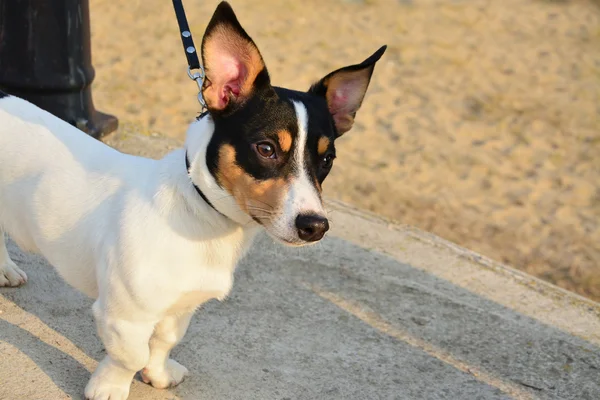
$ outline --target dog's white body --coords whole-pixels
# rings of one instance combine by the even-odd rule
[[[0,101],[0,166],[0,221],[3,228],[24,249],[43,254],[69,284],[95,299],[108,286],[107,282],[121,282],[135,305],[137,313],[150,309],[152,314],[169,313],[166,307],[173,305],[182,294],[200,291],[213,294],[214,298],[222,298],[229,292],[234,267],[258,230],[254,227],[245,228],[221,216],[199,199],[185,168],[184,149],[177,150],[158,161],[124,154],[102,144],[61,120],[21,99],[10,97]],[[195,123],[191,128],[210,129],[209,124]],[[211,131],[197,133],[210,137]]]
[[[257,224],[240,224],[222,216],[200,199],[187,174],[184,149],[177,150],[158,161],[123,154],[91,138],[65,122],[21,99],[9,97],[0,100],[0,225],[23,249],[40,253],[54,266],[68,283],[97,300],[93,307],[100,335],[110,352],[124,356],[119,361],[133,371],[152,365],[152,357],[149,362],[148,341],[155,330],[168,341],[175,343],[183,336],[193,310],[211,298],[224,298],[231,290],[234,268],[258,231]],[[156,351],[156,369],[147,373],[155,386],[166,386],[181,381],[186,370],[171,360],[162,368],[169,351]],[[188,135],[194,158],[200,159],[211,134],[211,122],[206,118],[191,125]],[[24,273],[9,259],[3,240],[0,246],[0,276],[16,285],[26,279]],[[88,398],[104,388],[93,386],[93,380],[85,391]],[[114,344],[130,348],[110,349],[113,337],[127,338]],[[131,376],[124,374],[124,379],[130,381]],[[169,364],[176,371],[168,371]]]

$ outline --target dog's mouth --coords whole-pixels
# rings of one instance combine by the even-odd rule
[[[268,235],[270,236],[278,242],[290,247],[302,247],[312,245],[317,243],[321,241],[324,235],[317,240],[305,240],[300,237],[296,232],[292,230],[295,233],[289,234],[292,232],[283,232],[275,227],[271,219],[272,218],[264,218],[248,213],[252,220],[264,228]]]
[[[268,230],[267,229],[268,234],[276,240],[286,246],[291,247],[303,247],[311,245],[318,243],[318,241],[304,241],[299,239],[297,240],[288,240],[290,239],[280,237],[275,235]]]

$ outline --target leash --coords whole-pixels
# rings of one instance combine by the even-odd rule
[[[172,0],[180,32],[182,42],[187,60],[188,66],[187,72],[189,77],[197,83],[199,92],[197,97],[203,112],[208,109],[202,95],[202,89],[205,76],[205,72],[199,60],[197,52],[189,27],[183,5],[182,0]],[[215,207],[197,185],[191,180],[190,171],[191,168],[186,149],[185,154],[185,164],[188,175],[194,188],[201,198],[213,209],[218,213],[227,217]],[[195,72],[191,71],[198,70]]]
[[[188,73],[189,78],[195,81],[198,87],[199,92],[197,97],[203,112],[207,107],[202,95],[203,84],[205,77],[205,73],[204,69],[200,63],[195,45],[189,27],[182,1],[183,0],[172,0],[179,28],[182,42],[187,60],[188,66],[187,75]]]

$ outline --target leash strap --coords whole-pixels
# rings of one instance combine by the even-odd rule
[[[182,0],[173,0],[173,5],[179,27],[181,38],[188,64],[188,76],[197,83],[199,92],[198,95],[198,100],[204,111],[207,107],[202,95],[202,91],[205,74],[204,70],[199,61],[197,50],[194,44],[192,36],[188,23],[183,5]],[[199,70],[193,73],[192,70]]]
[[[187,60],[188,64],[188,76],[197,83],[199,91],[198,95],[198,99],[204,111],[206,109],[206,105],[202,96],[202,88],[205,75],[203,67],[201,66],[188,23],[183,5],[182,0],[172,0],[174,9],[178,23],[182,42]],[[192,180],[192,184],[199,196],[212,208],[218,213],[223,215],[209,200],[196,184],[195,185]],[[191,167],[189,161],[186,150],[185,155],[185,163],[188,174],[191,180],[190,171]],[[192,70],[199,70],[199,72],[192,73]]]
[[[190,69],[200,69],[200,63],[191,33],[189,27],[185,12],[183,5],[182,0],[173,0],[173,4],[174,8],[180,31],[181,38],[188,63]]]

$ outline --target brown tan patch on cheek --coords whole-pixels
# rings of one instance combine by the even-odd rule
[[[230,145],[224,145],[219,152],[219,157],[217,179],[220,185],[226,189],[235,199],[240,208],[245,212],[264,223],[274,209],[278,209],[283,199],[285,194],[289,189],[289,183],[283,178],[278,178],[261,181],[255,179],[244,171],[235,163],[236,153],[234,148]]]
[[[328,148],[329,148],[330,142],[329,138],[325,137],[321,137],[318,142],[318,148],[317,148],[319,156],[320,155],[324,155]]]
[[[263,181],[257,181],[250,177],[250,183],[245,189],[246,202],[249,208],[245,211],[250,215],[255,217],[262,222],[264,222],[274,216],[273,214],[274,210],[279,209],[283,200],[285,194],[289,189],[288,182],[282,178],[271,179]]]
[[[289,131],[286,130],[282,130],[277,133],[279,143],[281,148],[284,152],[288,152],[291,148],[292,142],[292,137]]]

